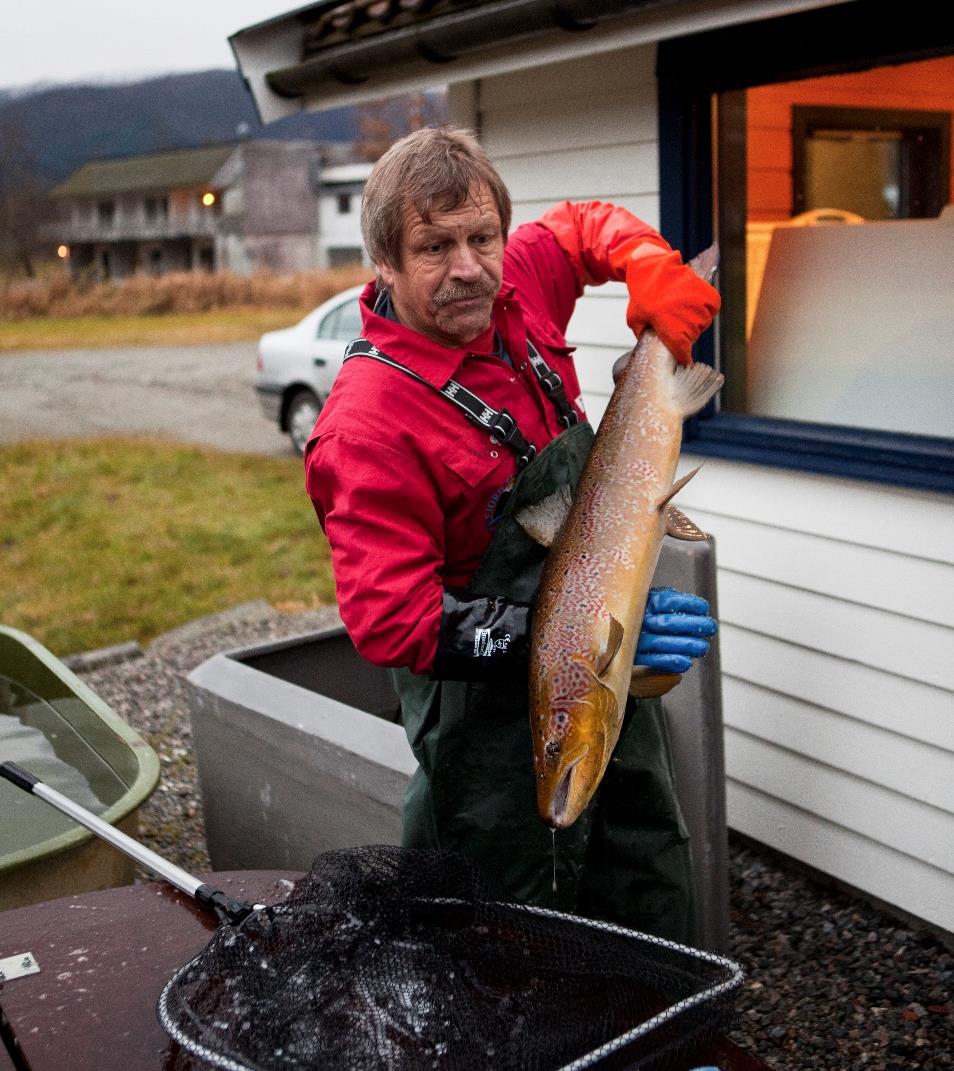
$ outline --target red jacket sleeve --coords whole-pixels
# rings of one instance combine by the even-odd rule
[[[377,666],[407,666],[415,673],[428,673],[434,660],[442,610],[442,586],[439,571],[444,559],[444,522],[436,489],[407,478],[408,459],[384,444],[373,443],[374,465],[360,460],[369,448],[369,442],[355,443],[333,432],[321,436],[313,445],[306,462],[306,485],[331,548],[338,603],[344,623],[359,653]]]
[[[550,230],[569,259],[580,285],[598,285],[611,280],[625,281],[629,294],[627,322],[637,336],[651,325],[679,363],[691,364],[691,346],[711,322],[720,305],[719,293],[695,273],[654,229],[621,207],[601,202],[572,203],[563,202],[547,212],[538,222]]]

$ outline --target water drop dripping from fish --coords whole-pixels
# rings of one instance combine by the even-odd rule
[[[555,828],[551,828],[552,851],[553,865],[553,869],[552,890],[555,895],[558,892],[557,879],[556,852],[555,837]]]

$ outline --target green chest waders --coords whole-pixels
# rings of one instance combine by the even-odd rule
[[[592,803],[572,827],[553,833],[537,815],[526,674],[479,682],[438,681],[397,669],[391,675],[401,700],[403,723],[419,766],[405,796],[403,844],[410,847],[459,850],[468,855],[507,898],[611,921],[678,941],[693,939],[692,882],[688,838],[675,796],[668,739],[660,700],[629,701],[620,738],[609,767]],[[468,589],[472,596],[495,595],[526,603],[534,602],[546,553],[516,522],[517,512],[566,485],[575,490],[594,438],[590,424],[578,423],[559,434],[519,472],[496,525],[495,532]],[[352,355],[384,357],[364,349]]]

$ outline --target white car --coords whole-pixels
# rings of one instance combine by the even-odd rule
[[[346,344],[361,335],[361,321],[358,300],[364,286],[357,286],[342,292],[321,305],[292,327],[266,333],[259,339],[256,390],[265,415],[276,422],[283,432],[287,432],[296,451],[302,454],[315,422],[340,368]]]

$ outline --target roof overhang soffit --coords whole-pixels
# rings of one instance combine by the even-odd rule
[[[236,33],[229,39],[239,67],[251,91],[262,120],[266,122],[303,110],[319,110],[443,84],[490,76],[521,67],[536,66],[586,54],[606,52],[727,25],[830,5],[842,0],[494,0],[476,7],[451,10],[440,16],[329,46],[302,60],[309,21],[335,5],[331,3],[314,5]]]

